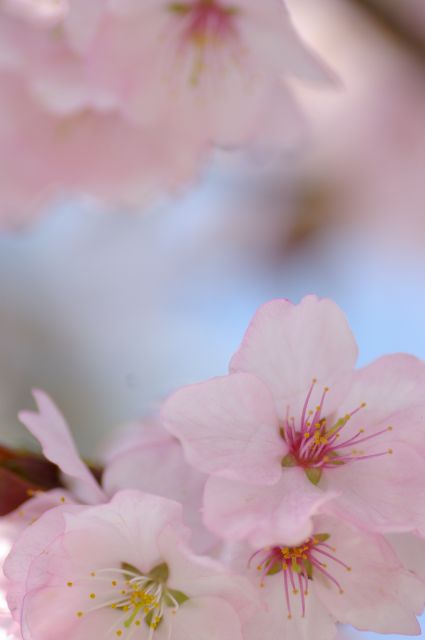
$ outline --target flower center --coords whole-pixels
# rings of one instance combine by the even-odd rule
[[[305,599],[309,593],[309,583],[317,574],[334,585],[338,590],[340,594],[344,593],[341,584],[328,570],[328,565],[324,560],[329,560],[342,566],[349,572],[353,569],[332,554],[337,550],[326,542],[331,536],[325,533],[318,533],[309,538],[302,544],[294,547],[276,546],[255,552],[248,561],[250,565],[255,556],[260,560],[257,569],[261,574],[261,584],[263,588],[266,577],[282,572],[287,610],[288,619],[292,619],[292,596],[299,596],[301,600],[301,616],[305,617]]]
[[[328,418],[322,416],[326,397],[329,388],[325,387],[318,405],[311,409],[310,404],[312,394],[317,381],[314,379],[309,390],[304,404],[300,421],[297,426],[294,416],[289,417],[289,409],[280,430],[280,434],[289,447],[290,451],[282,460],[282,467],[299,466],[303,467],[309,480],[314,484],[319,483],[323,469],[334,469],[341,465],[355,461],[375,458],[392,453],[392,449],[371,454],[367,454],[357,446],[393,430],[391,426],[369,435],[365,435],[365,428],[359,428],[357,432],[344,440],[341,436],[344,428],[352,417],[366,406],[366,402],[361,404],[351,412],[338,419],[334,423],[328,424]]]
[[[165,563],[157,566],[145,575],[141,573],[134,567],[123,562],[120,568],[109,568],[99,569],[90,573],[88,598],[97,604],[88,608],[76,612],[76,616],[80,618],[94,611],[105,608],[114,609],[117,613],[116,620],[111,627],[107,637],[116,637],[125,640],[131,636],[136,628],[145,625],[149,628],[149,640],[151,640],[155,631],[165,618],[166,609],[170,609],[174,615],[179,608],[188,598],[185,594],[177,590],[172,589],[167,586],[168,574],[168,568]],[[79,586],[87,586],[79,582],[67,582],[68,587]],[[93,585],[97,585],[96,591]]]
[[[169,11],[183,20],[184,24],[181,39],[182,45],[189,44],[195,49],[195,57],[189,82],[195,86],[198,82],[201,74],[207,63],[206,49],[212,47],[216,48],[236,36],[236,30],[235,19],[240,10],[234,5],[225,5],[216,0],[197,0],[190,2],[173,2],[168,5]]]

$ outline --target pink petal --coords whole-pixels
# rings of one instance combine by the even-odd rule
[[[102,502],[106,499],[103,492],[86,465],[81,459],[79,455],[68,427],[62,415],[49,397],[42,391],[34,390],[33,393],[39,413],[24,411],[19,414],[19,419],[40,442],[44,455],[52,462],[58,465],[62,472],[73,480],[77,482],[75,487],[83,502],[94,503]]]
[[[424,390],[425,386],[425,363],[412,356],[401,354],[383,356],[371,364],[355,372],[350,389],[339,411],[341,415],[348,413],[365,401],[366,407],[352,417],[344,429],[344,433],[353,435],[360,428],[364,428],[367,436],[390,425],[394,429],[384,437],[388,447],[394,446],[395,441],[410,444],[425,457],[425,441],[423,437],[425,422]],[[372,442],[376,450],[382,449],[382,437]]]
[[[184,540],[190,537],[190,531],[181,524],[182,506],[176,502],[138,491],[126,490],[116,494],[108,504],[92,507],[86,507],[83,513],[79,513],[77,517],[66,515],[66,537],[63,544],[71,558],[78,558],[79,562],[95,569],[97,565],[110,566],[125,561],[138,567],[140,571],[149,572],[161,559],[158,544],[158,538],[162,530],[169,526],[174,528],[178,538]]]
[[[158,420],[151,418],[135,422],[125,424],[114,430],[111,435],[107,438],[102,447],[101,457],[102,461],[106,466],[112,462],[123,453],[127,453],[137,448],[146,447],[171,441],[172,439],[166,430],[160,424]]]
[[[88,640],[88,638],[108,638],[108,632],[116,621],[116,612],[106,608],[81,618],[77,618],[77,612],[82,609],[85,604],[79,591],[70,589],[65,586],[56,586],[42,589],[28,594],[25,599],[24,613],[21,624],[24,635],[29,640],[58,640],[58,629],[60,629],[60,635],[63,640]]]
[[[357,356],[357,347],[344,315],[337,305],[328,299],[319,299],[315,296],[307,296],[297,306],[286,300],[274,300],[262,306],[255,315],[246,333],[241,346],[231,360],[230,367],[232,372],[243,371],[253,373],[262,379],[272,392],[280,418],[284,418],[288,407],[297,420],[300,417],[305,400],[313,379],[317,379],[317,386],[320,394],[324,385],[332,388],[328,395],[325,408],[329,415],[338,405],[346,391],[343,382],[351,372],[355,364]]]
[[[258,607],[258,598],[255,590],[245,576],[229,574],[220,563],[207,556],[194,556],[187,546],[179,540],[174,531],[169,527],[159,535],[159,545],[162,557],[169,567],[169,587],[179,589],[185,593],[200,596],[212,596],[222,598],[238,611],[240,618],[247,619]]]
[[[424,461],[413,449],[398,442],[390,454],[371,459],[361,460],[342,465],[326,474],[326,483],[329,489],[339,491],[341,495],[332,503],[331,508],[340,516],[368,530],[382,533],[411,531],[417,529],[425,532],[425,512],[423,506],[425,491]]]
[[[4,572],[10,582],[7,596],[9,606],[15,619],[19,620],[23,600],[31,566],[35,559],[40,556],[48,544],[53,542],[64,530],[65,523],[64,516],[68,510],[77,511],[85,507],[71,505],[48,510],[33,524],[24,529],[14,545],[3,566]]]
[[[167,400],[162,411],[164,426],[172,433],[181,439],[187,460],[194,466],[203,472],[247,482],[259,484],[274,484],[282,473],[280,463],[287,450],[284,442],[279,435],[279,424],[269,391],[261,381],[249,374],[239,374],[213,379],[204,383],[186,387],[178,391]]]
[[[293,597],[291,601],[292,611],[292,619],[288,620],[286,608],[282,573],[266,577],[264,588],[261,591],[266,607],[266,611],[258,613],[243,627],[244,640],[333,640],[336,635],[336,626],[335,621],[327,609],[323,605],[317,597],[314,582],[311,583],[309,596],[305,600],[306,609],[305,618],[302,617],[301,600],[299,596]]]
[[[239,28],[246,42],[263,68],[279,74],[282,78],[286,74],[311,82],[319,84],[330,85],[335,83],[335,75],[323,63],[303,42],[293,27],[292,22],[283,2],[255,3],[250,0],[242,0],[243,10],[246,20],[240,22]]]
[[[285,469],[278,483],[270,487],[248,485],[225,479],[212,477],[207,481],[204,499],[204,522],[217,535],[233,540],[248,540],[253,547],[258,548],[276,544],[296,545],[312,535],[313,528],[312,517],[327,502],[333,498],[335,494],[321,491],[309,482],[301,468]]]
[[[425,539],[411,533],[406,533],[402,534],[390,534],[385,537],[388,542],[397,555],[404,567],[420,578],[425,586]]]
[[[415,615],[421,611],[425,597],[425,587],[420,581],[403,568],[391,548],[382,536],[371,535],[348,527],[343,521],[324,518],[318,525],[320,530],[331,534],[330,542],[336,549],[335,556],[352,568],[351,572],[329,559],[327,570],[342,586],[344,593],[342,594],[325,580],[314,579],[318,596],[324,605],[339,622],[352,625],[362,630],[369,630],[381,633],[394,633],[414,635],[421,631]]]
[[[151,426],[138,432],[142,438],[136,439],[136,433],[131,433],[131,439],[127,442],[133,444],[132,450],[123,450],[125,442],[116,442],[121,451],[105,468],[102,481],[104,489],[109,496],[123,489],[136,489],[171,499],[182,503],[184,508],[184,520],[191,527],[193,538],[192,543],[195,549],[203,551],[210,547],[216,539],[204,527],[200,513],[203,491],[206,477],[187,463],[184,458],[182,448],[179,442],[158,426]]]
[[[174,623],[172,627],[172,636],[173,640],[199,640],[203,638],[210,640],[242,640],[241,624],[238,616],[233,608],[224,599],[211,597],[196,597],[188,603],[181,607],[175,617]]]

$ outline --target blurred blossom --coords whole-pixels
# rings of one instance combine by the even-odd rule
[[[291,5],[298,26],[333,63],[344,84],[343,91],[323,94],[314,94],[299,87],[298,93],[313,125],[312,143],[299,166],[298,183],[300,191],[318,187],[329,196],[323,222],[329,215],[334,223],[348,224],[391,244],[403,242],[408,246],[423,238],[425,229],[423,211],[425,200],[425,184],[423,180],[423,168],[425,160],[425,122],[422,116],[425,108],[425,84],[424,59],[398,37],[365,8],[368,3],[325,0],[315,3],[302,0]],[[415,3],[399,3],[397,11],[409,14]],[[417,10],[424,17],[423,4],[416,3]]]
[[[104,3],[99,0],[39,3],[21,0],[16,5],[9,1],[0,5],[0,161],[3,168],[0,186],[0,220],[3,227],[18,227],[28,221],[48,202],[61,194],[87,193],[105,202],[139,207],[159,194],[195,180],[211,146],[234,147],[255,143],[280,149],[294,139],[294,129],[302,128],[298,109],[285,80],[292,76],[320,84],[333,83],[333,76],[299,38],[282,1],[266,0],[260,6],[251,0],[237,0],[233,3],[200,0],[176,3],[114,1]]]
[[[137,205],[147,201],[166,184],[170,188],[191,177],[197,169],[197,158],[183,141],[156,129],[143,132],[114,112],[97,113],[85,109],[63,117],[45,111],[30,96],[22,80],[10,73],[0,74],[0,162],[3,168],[0,178],[0,216],[3,226],[17,228],[31,221],[42,205],[62,192],[76,193],[84,191],[107,201],[112,201],[122,206]]]

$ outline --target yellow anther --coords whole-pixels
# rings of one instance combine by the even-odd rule
[[[89,597],[92,599],[95,599],[96,598],[96,594],[95,593],[91,593]]]
[[[393,427],[392,426],[388,426],[387,430],[390,431],[394,430],[393,429]]]
[[[78,611],[76,614],[78,618],[79,617],[80,618],[84,615],[82,611]]]
[[[70,587],[74,586],[73,585],[73,582],[67,582],[67,586]]]

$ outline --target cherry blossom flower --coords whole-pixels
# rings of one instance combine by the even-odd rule
[[[314,517],[314,529],[311,536],[296,546],[281,544],[252,552],[247,545],[234,545],[226,552],[229,563],[251,576],[261,595],[267,609],[255,615],[244,630],[245,640],[255,640],[260,637],[269,640],[286,637],[296,640],[308,640],[313,637],[322,640],[331,640],[337,635],[336,623],[350,624],[361,630],[412,635],[421,633],[416,617],[425,606],[425,589],[423,583],[403,566],[383,536],[364,532],[350,526],[342,520],[324,516]]]
[[[184,519],[192,531],[192,545],[195,550],[203,552],[212,547],[217,539],[203,526],[201,512],[203,491],[207,477],[189,465],[185,460],[181,444],[164,429],[156,417],[125,426],[114,433],[109,443],[102,479],[103,490],[110,496],[123,489],[136,489],[174,500],[182,504]]]
[[[52,1],[39,6],[30,0],[20,0],[12,12],[8,4],[3,9],[5,40],[3,44],[39,98],[51,109],[72,110],[79,103],[80,107],[117,108],[137,123],[154,124],[193,133],[191,144],[207,144],[236,145],[257,136],[268,127],[268,119],[273,118],[276,136],[287,128],[285,122],[294,109],[294,102],[284,80],[292,76],[318,83],[330,83],[334,78],[303,43],[294,29],[282,0],[266,0],[259,6],[252,0],[189,0],[185,2],[113,0],[107,3],[95,0],[89,4],[80,0],[69,0],[52,7]],[[15,14],[51,14],[59,25],[46,23],[36,30],[30,20],[17,20]],[[22,46],[25,52],[35,54],[33,59],[23,55]]]
[[[423,396],[425,369],[423,363],[408,356],[389,356],[354,372],[357,350],[355,342],[341,310],[331,301],[308,296],[298,306],[281,299],[262,306],[255,316],[238,351],[231,359],[231,375],[178,390],[164,405],[163,416],[165,426],[182,441],[188,461],[211,476],[205,488],[205,522],[215,533],[231,539],[249,539],[254,545],[273,545],[282,539],[293,545],[310,535],[311,517],[319,509],[326,508],[367,529],[378,532],[424,530],[423,494],[425,490],[423,442],[418,446],[425,419]]]
[[[54,640],[59,628],[63,639],[82,640],[95,635],[104,638],[131,638],[140,630],[145,629],[143,637],[178,640],[200,634],[208,640],[242,640],[241,626],[257,607],[254,593],[245,578],[229,575],[221,565],[207,558],[194,556],[187,546],[189,532],[181,523],[181,506],[172,501],[135,491],[117,493],[109,504],[90,507],[59,507],[48,512],[32,525],[16,543],[5,564],[6,575],[14,586],[21,584],[25,593],[21,600],[12,597],[14,614],[19,615],[24,638],[34,640]]]
[[[276,0],[266,0],[259,5],[251,0],[190,0],[182,2],[136,2],[132,0],[112,0],[85,49],[93,79],[103,90],[117,97],[130,117],[142,123],[164,122],[194,133],[200,144],[238,145],[261,135],[273,114],[280,114],[281,122],[276,121],[275,134],[278,138],[288,116],[294,109],[293,100],[284,80],[290,75],[318,83],[330,83],[331,75],[301,41],[293,28],[283,2]]]
[[[251,0],[192,0],[182,3],[166,2],[92,1],[8,0],[0,5],[0,121],[8,125],[0,130],[0,160],[3,167],[1,183],[3,226],[18,226],[34,216],[40,207],[60,196],[81,192],[119,205],[142,206],[160,194],[193,181],[211,145],[238,146],[258,139],[281,147],[284,141],[292,138],[295,125],[299,126],[298,112],[284,79],[292,75],[320,82],[329,82],[330,75],[299,39],[281,0],[266,0],[259,6]]]

